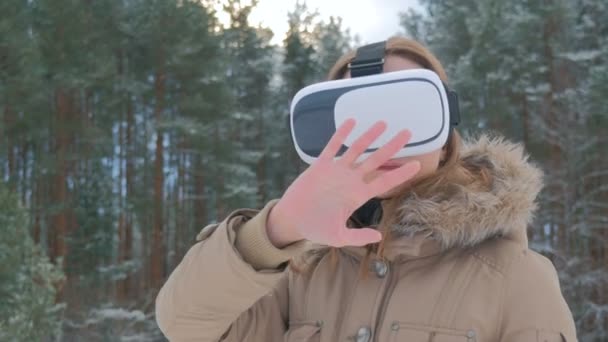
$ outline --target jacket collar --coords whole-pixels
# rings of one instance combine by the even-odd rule
[[[529,162],[522,145],[509,142],[500,137],[489,137],[484,135],[474,140],[464,142],[460,162],[470,170],[484,166],[490,171],[492,178],[490,189],[481,189],[478,180],[467,186],[448,184],[441,185],[439,191],[425,198],[412,193],[405,198],[398,209],[398,221],[392,228],[393,240],[385,249],[385,257],[390,260],[398,258],[417,258],[439,253],[448,249],[473,247],[489,239],[501,237],[515,241],[527,247],[527,226],[532,220],[536,206],[535,199],[542,187],[542,171]],[[368,252],[365,247],[344,247],[346,252],[360,256]]]
[[[393,261],[406,261],[408,260],[422,258],[439,254],[442,252],[442,248],[440,244],[427,233],[419,233],[411,237],[402,237],[391,240],[385,248],[384,257],[386,260]],[[359,259],[362,259],[367,253],[367,249],[363,247],[347,246],[341,248],[342,251]],[[373,259],[375,259],[374,253],[372,255]]]

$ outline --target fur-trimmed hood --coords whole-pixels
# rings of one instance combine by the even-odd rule
[[[439,243],[444,250],[453,247],[471,247],[493,237],[500,236],[512,237],[517,240],[525,240],[526,230],[533,217],[534,212],[537,206],[535,200],[542,187],[542,171],[529,162],[522,145],[506,141],[501,137],[491,137],[483,135],[477,139],[464,142],[460,162],[468,168],[474,170],[485,166],[489,171],[491,176],[490,189],[481,189],[477,181],[467,186],[459,186],[447,184],[439,191],[427,198],[412,195],[404,199],[398,210],[398,223],[393,226],[393,233],[398,236],[426,233]]]

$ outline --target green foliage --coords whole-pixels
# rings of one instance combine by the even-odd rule
[[[319,14],[316,12],[310,12],[305,3],[297,2],[295,9],[288,14],[288,31],[284,41],[284,46],[285,50],[283,63],[284,67],[282,74],[285,83],[286,95],[290,100],[299,89],[315,81],[316,71],[317,70],[314,59],[315,50],[313,43],[313,24]]]
[[[341,56],[353,48],[353,38],[348,29],[344,29],[342,25],[342,18],[338,17],[330,17],[328,22],[321,22],[315,27],[314,32],[315,49],[316,55],[315,59],[318,65],[316,78],[323,81],[331,68]]]
[[[0,226],[2,230],[0,237],[0,341],[40,341],[53,336],[60,337],[60,331],[63,305],[55,304],[56,286],[60,285],[64,280],[62,272],[48,260],[39,246],[35,245],[29,234],[27,211],[19,205],[16,196],[8,191],[4,183],[0,183]]]

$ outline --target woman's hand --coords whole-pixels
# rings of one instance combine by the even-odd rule
[[[352,145],[338,160],[334,160],[336,154],[355,125],[355,119],[349,119],[340,126],[315,162],[296,178],[269,214],[267,230],[271,242],[279,248],[299,240],[306,239],[316,243],[335,247],[348,246],[360,246],[381,241],[381,233],[373,228],[353,229],[346,227],[347,220],[355,210],[372,198],[384,193],[412,178],[420,170],[420,163],[416,161],[409,162],[398,168],[387,172],[368,183],[364,181],[365,175],[375,170],[387,161],[409,141],[411,134],[408,130],[403,130],[361,163],[356,163],[357,158],[379,137],[386,128],[386,123],[380,120],[355,141]]]

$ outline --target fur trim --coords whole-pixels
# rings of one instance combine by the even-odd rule
[[[525,231],[532,218],[537,206],[535,200],[542,187],[542,171],[529,162],[522,145],[510,142],[500,137],[491,137],[483,135],[474,141],[464,142],[460,163],[469,169],[474,170],[482,166],[488,169],[492,177],[490,189],[481,189],[479,180],[465,186],[450,184],[443,185],[442,190],[428,198],[422,198],[413,194],[404,199],[398,210],[398,222],[393,228],[395,235],[408,235],[421,232],[431,232],[434,239],[438,240],[444,250],[453,247],[471,247],[493,237],[513,235]]]

